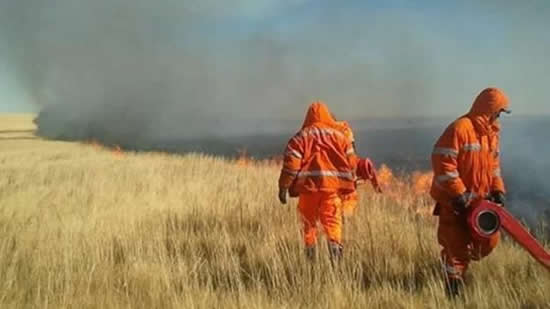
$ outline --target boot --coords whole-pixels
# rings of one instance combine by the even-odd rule
[[[446,294],[449,299],[455,299],[458,297],[462,296],[464,287],[464,283],[462,279],[458,278],[447,278],[446,283]]]
[[[328,245],[330,258],[332,264],[338,263],[342,260],[343,256],[343,247],[341,244],[331,241],[330,240]]]

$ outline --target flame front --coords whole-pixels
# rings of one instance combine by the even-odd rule
[[[377,172],[378,181],[380,185],[383,189],[389,187],[395,180],[394,173],[387,165],[383,164],[380,167]]]
[[[124,157],[124,153],[120,146],[116,145],[115,145],[114,149],[112,151],[115,156],[115,157],[120,158]]]
[[[418,215],[429,217],[432,213],[433,203],[429,193],[432,184],[433,172],[429,171],[415,171],[409,174],[396,176],[395,172],[387,164],[382,164],[377,171],[377,176],[378,182],[382,189],[383,193],[380,197],[408,209]],[[246,149],[241,149],[235,161],[236,165],[241,167],[258,166],[267,166],[275,168],[280,168],[283,161],[283,156],[273,156],[267,159],[261,160],[255,159],[249,156]],[[372,190],[370,185],[362,183],[358,185],[358,190],[373,197],[378,198]]]
[[[433,176],[433,172],[424,172],[416,171],[412,173],[412,175],[411,180],[414,193],[419,194],[417,195],[427,194],[429,193],[432,183]]]
[[[114,147],[109,147],[105,145],[94,139],[84,142],[85,145],[88,145],[95,149],[95,150],[100,151],[106,150],[111,152],[115,158],[122,158],[126,155],[125,154],[123,150],[119,145],[115,145]]]
[[[253,158],[248,155],[248,153],[247,149],[242,149],[238,151],[238,156],[236,160],[236,165],[244,167],[252,165],[253,161],[254,161]]]

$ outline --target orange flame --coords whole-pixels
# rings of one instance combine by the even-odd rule
[[[394,181],[394,175],[392,171],[387,165],[383,164],[382,164],[377,173],[378,181],[381,187],[389,187]]]
[[[89,145],[95,149],[98,150],[100,150],[104,148],[103,145],[96,140],[95,139],[91,139],[91,140],[85,142],[85,144]]]
[[[393,204],[401,206],[419,216],[430,218],[433,210],[433,201],[429,195],[433,177],[433,172],[429,171],[415,171],[407,175],[396,174],[388,165],[382,164],[377,170],[377,178],[383,192],[380,196],[370,192],[372,186],[362,186],[361,182],[358,191],[368,192],[367,196],[375,198],[380,198],[388,200]],[[241,149],[235,162],[239,166],[247,167],[253,165],[261,165],[265,164],[270,167],[281,168],[284,157],[280,155],[263,160],[258,160],[250,157],[246,149]]]
[[[120,158],[124,157],[124,153],[120,146],[116,145],[115,144],[113,151],[112,149],[112,153],[113,153],[115,157]]]
[[[236,165],[244,167],[252,165],[253,161],[253,158],[250,157],[246,148],[245,148],[238,151],[238,156],[236,160]]]
[[[125,155],[123,150],[120,146],[116,145],[115,146],[111,148],[105,145],[94,139],[90,139],[92,140],[86,141],[83,143],[90,146],[93,148],[98,151],[108,150],[112,152],[113,155],[117,158],[121,158]]]
[[[432,183],[433,176],[433,172],[423,172],[415,171],[412,175],[412,180],[411,178],[412,184],[413,192],[419,195],[424,194],[428,194],[430,190]]]

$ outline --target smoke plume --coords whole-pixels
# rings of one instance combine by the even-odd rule
[[[384,4],[335,4],[331,2],[300,0],[243,0],[229,1],[207,0],[48,0],[2,0],[0,4],[0,59],[8,65],[7,78],[14,79],[39,108],[39,133],[47,137],[71,139],[93,139],[134,149],[158,148],[175,151],[202,150],[230,155],[242,144],[261,156],[280,151],[288,135],[297,129],[308,103],[315,99],[325,99],[338,118],[350,120],[357,131],[360,150],[376,159],[405,167],[429,166],[429,154],[433,143],[448,122],[467,111],[475,95],[486,86],[499,86],[509,94],[515,114],[538,114],[550,112],[545,92],[550,80],[549,70],[550,39],[547,33],[550,10],[544,0],[525,1],[519,6],[512,1],[466,1],[450,4],[428,2],[415,7],[400,1],[389,1]],[[523,120],[503,131],[504,170],[512,193],[548,201],[550,189],[545,181],[550,168],[546,162],[550,152],[540,132],[548,132],[548,122]]]
[[[230,5],[222,1],[166,0],[152,2],[143,0],[53,1],[26,0],[2,2],[0,9],[3,43],[8,45],[6,58],[11,65],[13,75],[44,113],[42,132],[53,137],[86,134],[100,138],[108,138],[120,143],[175,138],[195,138],[264,133],[288,130],[287,120],[298,121],[310,100],[321,98],[328,101],[339,116],[348,117],[353,115],[392,116],[406,106],[413,115],[422,114],[424,102],[433,102],[433,82],[436,78],[432,61],[435,51],[424,43],[432,40],[422,26],[413,26],[421,16],[390,10],[381,17],[367,12],[368,18],[351,10],[327,7],[285,22],[280,12],[301,11],[307,1],[233,1]]]
[[[479,8],[470,8],[468,4],[448,9],[447,15],[455,9],[470,20],[451,20],[428,5],[424,8],[364,5],[337,6],[303,0],[240,0],[229,3],[215,0],[163,0],[152,2],[143,0],[53,1],[26,0],[22,1],[5,1],[0,4],[2,42],[8,46],[5,57],[12,66],[12,75],[47,115],[50,135],[87,134],[110,138],[119,142],[181,138],[224,137],[230,135],[271,133],[289,129],[287,121],[298,122],[311,99],[325,99],[340,118],[354,118],[432,116],[461,112],[477,91],[494,82],[523,100],[540,97],[541,90],[525,89],[526,79],[514,77],[518,68],[535,75],[527,81],[541,85],[549,78],[525,56],[543,59],[550,49],[547,41],[508,31],[511,25],[502,21],[530,17],[528,25],[513,25],[515,29],[531,30],[542,17],[534,18],[540,8],[524,9],[517,13],[511,4],[503,7],[497,15],[491,1]],[[496,24],[476,33],[469,33],[468,22],[478,25],[481,19]],[[523,50],[500,35],[505,32],[515,40],[536,45],[536,49]],[[488,39],[476,36],[496,30],[502,31]],[[433,26],[446,21],[439,30]],[[500,52],[495,57],[492,45]],[[75,124],[79,130],[68,130]],[[456,27],[467,27],[460,32]]]

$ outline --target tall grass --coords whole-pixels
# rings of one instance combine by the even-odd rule
[[[452,303],[444,295],[436,236],[436,221],[431,217],[417,214],[417,210],[431,207],[431,200],[403,189],[396,195],[375,195],[367,188],[361,189],[361,201],[357,215],[345,222],[345,259],[339,267],[331,268],[325,243],[321,240],[317,263],[309,263],[304,257],[295,201],[285,206],[279,204],[276,197],[277,167],[267,164],[241,166],[230,161],[197,154],[180,156],[158,153],[116,155],[109,150],[82,144],[26,139],[12,132],[0,142],[0,307],[7,308],[361,308],[548,308],[550,303],[550,275],[513,242],[504,241],[491,256],[472,266],[465,299]]]

